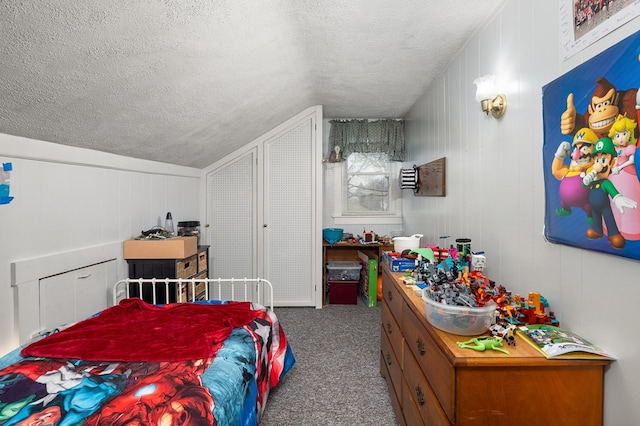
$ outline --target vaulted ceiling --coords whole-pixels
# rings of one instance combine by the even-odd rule
[[[0,133],[199,168],[206,167],[312,105],[323,105],[325,118],[363,118],[402,117],[477,28],[485,23],[503,0],[82,0],[1,0],[0,11]]]

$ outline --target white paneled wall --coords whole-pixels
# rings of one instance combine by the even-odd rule
[[[404,233],[423,233],[427,239],[435,240],[442,235],[472,238],[472,250],[485,250],[487,258],[487,276],[513,291],[524,295],[537,290],[547,297],[563,325],[604,347],[618,358],[605,375],[605,425],[632,425],[640,418],[640,399],[635,388],[640,379],[640,353],[637,349],[635,316],[639,286],[640,262],[548,243],[543,238],[544,209],[542,100],[542,86],[624,38],[640,29],[640,18],[635,19],[565,62],[560,59],[558,1],[510,0],[484,28],[454,57],[446,70],[426,91],[407,115],[408,156],[405,166],[424,163],[447,156],[447,197],[404,197]],[[507,84],[505,90],[508,100],[507,112],[500,121],[484,115],[475,99],[474,78],[486,74],[495,74]]]
[[[163,223],[166,212],[171,210],[175,224],[181,220],[198,220],[200,170],[134,159],[0,134],[0,163],[10,162],[14,165],[11,177],[11,195],[16,198],[9,204],[0,206],[0,356],[17,346],[14,330],[14,300],[10,266],[12,262],[121,241],[139,235],[140,231]],[[127,276],[126,263],[120,256],[118,263],[118,279]]]

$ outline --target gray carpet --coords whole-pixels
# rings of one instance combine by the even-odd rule
[[[276,389],[271,392],[260,426],[305,425],[377,425],[384,426],[396,424],[385,381],[379,374],[380,330],[380,307],[368,308],[360,300],[357,305],[327,305],[324,309],[302,308],[275,308],[296,358],[296,363]]]

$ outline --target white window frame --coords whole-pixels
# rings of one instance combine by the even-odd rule
[[[334,208],[333,217],[335,225],[358,225],[364,223],[374,225],[402,225],[402,191],[399,186],[398,179],[399,174],[402,167],[402,163],[397,161],[390,161],[390,175],[389,188],[390,200],[388,213],[363,214],[345,214],[347,194],[346,179],[347,172],[346,167],[346,161],[334,165],[334,188],[333,192],[334,196]]]

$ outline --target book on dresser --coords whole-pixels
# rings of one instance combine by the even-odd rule
[[[570,331],[555,326],[540,324],[533,324],[519,327],[518,332],[525,341],[536,349],[547,358],[552,359],[596,359],[600,358],[614,360],[614,358],[603,350],[580,336]]]

